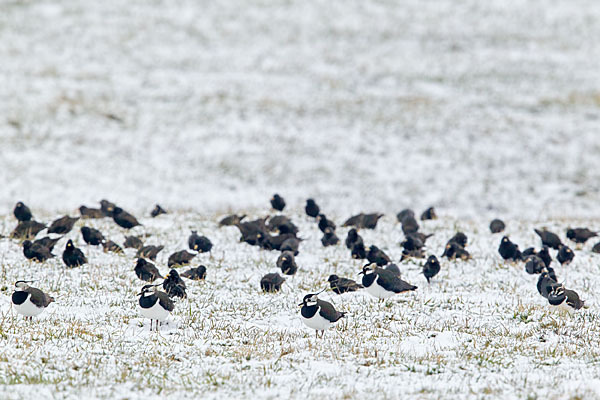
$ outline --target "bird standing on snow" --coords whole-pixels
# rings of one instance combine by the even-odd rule
[[[518,248],[518,245],[510,241],[510,240],[506,235],[502,239],[498,249],[499,253],[504,260],[513,261],[518,261],[522,259],[521,253]]]
[[[139,279],[149,282],[153,282],[153,281],[162,277],[159,271],[153,263],[148,262],[143,258],[138,258],[134,271]]]
[[[281,276],[277,273],[270,273],[265,275],[261,278],[260,283],[261,289],[265,292],[274,293],[280,290],[282,285],[285,281],[285,278]]]
[[[581,309],[584,305],[584,301],[581,300],[579,296],[575,291],[567,289],[562,285],[554,286],[548,295],[548,301],[550,305],[559,307],[570,312],[571,311]]]
[[[421,214],[420,219],[423,221],[428,220],[432,220],[437,219],[437,216],[434,207],[430,207],[427,209]]]
[[[505,227],[505,223],[501,220],[499,219],[495,219],[493,220],[492,220],[489,227],[492,234],[493,233],[498,233],[504,231]]]
[[[423,273],[429,284],[430,280],[440,272],[441,267],[437,258],[435,255],[431,255],[426,262],[423,267]]]
[[[284,209],[286,204],[284,199],[278,194],[274,194],[270,201],[272,208],[276,210],[281,211]]]
[[[156,204],[154,209],[151,211],[150,216],[154,218],[162,214],[167,214],[167,211],[164,209],[158,204]]]
[[[192,280],[204,280],[206,277],[207,268],[203,265],[198,266],[200,267],[195,268],[191,268],[181,274],[181,276]]]
[[[539,236],[542,241],[542,244],[551,248],[558,250],[562,243],[559,237],[555,234],[546,230],[542,230],[534,229],[535,233]]]
[[[178,273],[175,269],[171,269],[165,278],[162,284],[165,291],[169,297],[176,297],[185,298],[187,297],[186,290],[186,285],[184,281],[180,277]]]
[[[364,286],[358,283],[353,280],[336,276],[338,275],[330,275],[328,279],[331,288],[336,294],[340,294],[348,292],[353,292],[358,290],[364,288]]]
[[[309,198],[311,199],[307,199],[305,209],[306,214],[311,217],[316,218],[320,213],[320,208],[313,199]]]
[[[69,240],[66,245],[64,252],[63,250],[62,258],[65,264],[69,267],[77,267],[87,263],[88,261],[82,251],[74,246],[72,240]]]
[[[137,226],[141,225],[133,215],[125,211],[119,207],[114,207],[112,215],[113,219],[117,225],[126,229],[130,229]]]
[[[22,202],[18,202],[15,207],[13,211],[14,216],[16,217],[18,221],[22,222],[24,221],[28,221],[32,219],[32,214],[29,208]]]
[[[285,251],[280,254],[277,260],[276,264],[281,270],[283,274],[290,275],[294,275],[298,268],[295,259],[294,254],[290,251]]]
[[[345,316],[345,313],[337,311],[331,303],[318,299],[318,293],[314,294],[308,294],[304,297],[302,302],[297,306],[301,306],[301,318],[305,325],[315,330],[316,337],[318,337],[318,332],[321,331],[321,337],[324,337],[324,331],[330,327],[332,323],[334,323]]]
[[[151,320],[150,331],[152,331],[152,327],[153,321],[156,321],[156,330],[158,331],[160,322],[164,321],[174,309],[174,304],[167,294],[157,290],[157,285],[145,285],[137,296],[141,296],[139,300],[139,305],[141,313],[143,316]]]
[[[584,244],[590,238],[598,236],[597,232],[594,232],[586,228],[572,228],[567,230],[566,234],[567,238],[573,241],[578,244]]]
[[[100,245],[105,239],[103,235],[99,230],[85,226],[80,229],[84,240],[87,244],[94,245]]]
[[[72,218],[67,215],[52,222],[52,223],[48,229],[48,233],[65,234],[71,231],[76,221],[78,221],[80,217],[74,217]]]
[[[37,241],[32,243],[30,240],[26,240],[22,243],[23,247],[23,253],[26,258],[38,262],[43,262],[54,256],[49,248],[45,246]]]
[[[364,266],[362,271],[358,274],[363,274],[362,283],[368,293],[377,298],[381,301],[401,292],[416,290],[417,287],[401,279],[391,271],[380,268],[374,263],[371,263]]]
[[[46,309],[51,302],[54,302],[54,298],[43,292],[39,289],[31,287],[27,285],[33,281],[17,281],[15,284],[15,291],[12,295],[12,302],[17,312],[27,318],[31,320],[33,316],[37,316]]]
[[[199,251],[199,253],[208,252],[212,249],[212,242],[205,236],[201,236],[196,233],[198,231],[192,230],[190,235],[188,239],[188,245],[191,250]]]
[[[328,227],[328,228],[325,229],[324,235],[321,240],[323,246],[327,247],[328,246],[333,246],[338,244],[339,243],[339,239],[335,233],[332,229]]]

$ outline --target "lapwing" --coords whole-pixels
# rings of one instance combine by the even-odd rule
[[[506,235],[501,240],[498,250],[499,253],[504,260],[511,261],[521,261],[522,257],[517,244],[513,243]]]
[[[197,234],[198,231],[192,230],[190,235],[188,239],[188,247],[192,250],[202,253],[211,251],[212,247],[213,247],[212,243],[209,238]]]
[[[23,249],[23,253],[26,258],[38,262],[43,262],[55,256],[52,254],[50,249],[37,241],[32,243],[30,240],[26,240],[22,243]]]
[[[320,214],[320,208],[312,198],[308,198],[306,202],[305,211],[308,216],[315,218]]]
[[[165,277],[164,281],[162,283],[163,288],[169,297],[176,297],[185,298],[187,297],[186,290],[186,284],[181,278],[178,273],[175,269],[171,269],[169,273]]]
[[[493,219],[490,223],[489,228],[492,234],[493,233],[498,233],[503,232],[505,228],[505,224],[502,220],[498,219]]]
[[[80,228],[83,239],[87,244],[96,246],[101,244],[105,239],[103,235],[99,230],[85,226]]]
[[[550,305],[558,307],[569,312],[580,309],[584,306],[584,301],[581,300],[579,296],[575,291],[567,289],[562,285],[557,285],[559,286],[554,286],[548,295],[548,301]]]
[[[437,219],[437,215],[435,211],[434,207],[429,207],[421,214],[420,219],[423,221],[428,220],[432,220]]]
[[[430,255],[423,267],[423,273],[429,284],[430,280],[440,272],[441,267],[439,262],[436,256],[434,255]]]
[[[10,233],[10,238],[19,239],[27,239],[32,240],[41,231],[46,228],[45,224],[32,220],[26,221],[19,222],[16,228]]]
[[[318,336],[318,332],[321,331],[321,337],[324,337],[324,331],[330,327],[332,323],[334,323],[345,316],[346,313],[337,311],[331,303],[318,299],[320,292],[315,294],[307,294],[299,305],[301,307],[301,317],[303,322],[310,328],[315,329],[316,338]]]
[[[177,266],[181,266],[188,265],[193,258],[198,254],[196,253],[190,253],[186,250],[181,250],[170,255],[168,259],[168,267]]]
[[[337,294],[340,294],[348,292],[353,292],[358,290],[364,288],[364,286],[358,283],[353,280],[347,278],[339,277],[334,274],[329,276],[328,281],[332,290]]]
[[[592,231],[587,228],[569,228],[566,233],[567,238],[573,241],[579,245],[583,245],[590,238],[598,236],[598,233]]]
[[[66,215],[52,222],[48,229],[48,233],[65,234],[71,231],[76,221],[78,221],[80,217],[70,217]]]
[[[166,319],[174,309],[174,303],[165,292],[157,290],[157,286],[161,284],[153,285],[144,285],[138,296],[140,296],[139,303],[140,311],[143,316],[151,320],[150,329],[151,332],[152,330],[153,321],[156,321],[156,331],[158,331],[160,323]]]
[[[88,261],[83,252],[79,249],[74,246],[72,240],[68,240],[64,252],[63,250],[62,258],[64,262],[67,266],[72,268],[74,267],[78,267],[82,265],[87,263]]]
[[[135,217],[131,214],[125,211],[119,207],[115,207],[113,211],[112,217],[116,224],[123,228],[128,229],[141,225]]]
[[[21,222],[26,221],[30,221],[32,218],[32,214],[29,208],[24,203],[19,201],[20,202],[17,202],[13,211],[13,213],[17,220]]]
[[[167,211],[158,204],[156,204],[154,208],[151,212],[150,214],[152,218],[154,218],[158,216],[163,214],[167,214]]]
[[[285,251],[280,254],[277,260],[276,264],[281,270],[283,274],[290,275],[294,275],[297,271],[298,267],[295,261],[294,253],[290,251]]]
[[[125,238],[124,247],[127,248],[133,248],[139,250],[143,247],[143,242],[139,237],[135,236],[126,236]]]
[[[141,257],[151,259],[149,260],[155,261],[156,259],[157,254],[163,250],[165,246],[161,245],[159,246],[151,245],[141,247],[138,251],[137,250],[136,257]]]
[[[90,208],[84,205],[83,205],[79,207],[80,215],[83,218],[96,219],[103,218],[106,216],[102,210],[98,209]]]
[[[184,277],[191,280],[204,280],[206,277],[207,268],[203,265],[201,265],[195,268],[191,268],[181,274],[181,277]]]
[[[398,293],[416,290],[417,287],[401,279],[392,272],[379,267],[375,263],[371,263],[364,266],[362,271],[358,274],[363,274],[362,283],[368,293],[382,301]]]
[[[542,244],[554,249],[558,250],[562,243],[561,239],[556,234],[546,230],[542,230],[534,229],[535,233],[539,236],[542,241]]]
[[[240,223],[247,216],[245,215],[241,215],[239,216],[235,214],[233,214],[225,217],[220,220],[219,223],[220,226],[233,226]]]
[[[33,316],[37,316],[47,308],[50,303],[54,302],[54,298],[45,293],[39,289],[30,286],[28,285],[34,281],[26,281],[20,280],[15,283],[15,291],[12,295],[12,302],[17,312],[27,318],[31,320]]]
[[[556,287],[561,285],[556,281],[556,276],[551,268],[547,268],[543,270],[538,279],[537,286],[538,291],[543,297],[547,299],[550,292]]]
[[[282,285],[286,279],[277,273],[270,273],[263,276],[260,281],[260,285],[261,289],[265,292],[273,293],[279,291]]]
[[[274,194],[271,198],[270,201],[272,208],[276,210],[281,211],[284,209],[286,204],[284,198],[282,197],[278,194]]]
[[[135,266],[134,271],[138,278],[144,281],[151,282],[157,279],[163,278],[159,271],[154,264],[147,261],[143,258],[138,258]]]
[[[335,233],[331,228],[326,228],[323,237],[321,238],[321,242],[324,247],[337,245],[339,243],[339,239]]]

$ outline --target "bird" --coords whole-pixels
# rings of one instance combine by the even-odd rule
[[[19,222],[15,229],[10,233],[10,238],[19,239],[34,239],[37,234],[41,231],[46,228],[45,224],[32,220],[28,221],[23,221]]]
[[[117,206],[113,203],[105,199],[104,199],[100,201],[101,206],[101,210],[104,214],[104,215],[108,217],[112,217],[114,212],[114,210]]]
[[[592,248],[591,251],[595,253],[600,253],[600,242],[596,243]]]
[[[116,224],[123,228],[128,229],[141,225],[134,216],[119,207],[115,207],[113,210],[113,214],[112,217]]]
[[[421,249],[407,250],[405,247],[402,251],[401,257],[400,261],[403,261],[407,259],[416,258],[421,259],[425,258],[425,253],[423,249]]]
[[[71,231],[76,221],[78,221],[80,217],[70,217],[66,215],[54,221],[53,221],[48,229],[48,233],[65,234]]]
[[[13,211],[13,213],[17,220],[21,222],[28,221],[32,220],[32,214],[29,208],[23,202],[19,201],[20,202],[17,202]]]
[[[157,254],[163,250],[165,246],[161,245],[157,246],[153,245],[147,245],[142,247],[137,251],[136,256],[136,257],[140,257],[147,258],[155,262]]]
[[[492,234],[493,233],[499,233],[505,230],[505,224],[502,220],[498,219],[493,219],[490,223],[489,228]]]
[[[328,281],[332,290],[337,294],[340,294],[348,292],[353,292],[358,290],[364,288],[364,286],[351,279],[340,277],[334,274],[329,276]]]
[[[18,313],[31,320],[33,316],[36,316],[43,312],[49,305],[51,303],[55,301],[54,298],[45,293],[39,289],[28,285],[34,281],[28,281],[20,280],[15,283],[15,290],[12,295],[12,303]]]
[[[187,297],[186,290],[186,284],[181,278],[178,273],[175,269],[171,269],[169,273],[166,276],[162,284],[163,288],[169,297],[176,297],[185,298]]]
[[[573,251],[567,246],[565,245],[561,245],[557,254],[557,259],[560,263],[562,265],[566,265],[570,264],[572,260],[573,260],[575,255]]]
[[[175,266],[179,266],[188,265],[193,258],[198,254],[194,253],[190,253],[186,250],[181,250],[170,255],[168,259],[168,267]]]
[[[38,262],[43,262],[54,256],[49,248],[37,241],[32,243],[30,240],[26,240],[22,243],[23,249],[23,253],[26,258]]]
[[[143,258],[138,258],[135,266],[134,271],[138,278],[144,281],[153,282],[154,280],[162,278],[162,276],[159,271],[154,264],[147,261]]]
[[[284,209],[286,204],[284,199],[278,194],[274,194],[270,200],[271,205],[273,209],[280,211]]]
[[[301,318],[305,325],[315,330],[316,337],[318,337],[318,331],[322,332],[321,337],[324,337],[324,331],[330,327],[332,323],[334,323],[345,316],[347,313],[337,311],[331,303],[318,299],[320,293],[311,294],[307,294],[298,306],[301,306]]]
[[[268,273],[261,278],[260,283],[261,290],[265,292],[273,293],[279,291],[282,285],[286,279],[277,273]]]
[[[385,252],[374,245],[372,245],[365,249],[367,253],[366,257],[369,262],[375,263],[379,266],[383,266],[391,262],[390,258]]]
[[[569,228],[566,233],[567,238],[579,244],[583,244],[590,238],[598,236],[598,233],[590,230],[586,228]]]
[[[47,248],[51,251],[52,251],[57,242],[62,238],[60,237],[54,238],[48,237],[50,236],[45,236],[45,237],[38,239],[33,242],[35,244],[39,244]]]
[[[326,228],[331,228],[334,232],[336,228],[336,227],[335,223],[331,220],[330,220],[323,214],[319,214],[317,217],[318,225],[319,229],[324,233]]]
[[[430,280],[440,272],[441,267],[439,262],[436,256],[434,255],[430,255],[423,267],[423,274],[427,280],[428,283],[430,283]]]
[[[199,251],[199,253],[208,252],[212,249],[212,242],[205,236],[201,236],[196,233],[198,231],[192,230],[190,235],[188,239],[188,245],[191,250]]]
[[[299,254],[299,247],[301,240],[301,239],[294,237],[289,237],[283,241],[279,247],[279,250],[283,252],[288,251],[292,252],[295,256]]]
[[[567,289],[562,285],[552,287],[548,295],[548,300],[549,304],[553,306],[557,306],[565,310],[569,311],[581,309],[584,305],[584,301],[581,300],[579,296],[575,291]]]
[[[364,214],[361,223],[360,227],[362,228],[369,229],[375,229],[380,218],[384,216],[384,214],[374,213],[370,213],[372,214]]]
[[[233,226],[240,223],[247,216],[245,215],[241,215],[239,216],[235,214],[234,214],[226,216],[219,221],[219,226]]]
[[[98,209],[90,208],[84,205],[83,205],[79,207],[80,215],[83,218],[92,218],[96,219],[105,217],[106,216],[104,212],[100,209]]]
[[[454,236],[453,236],[448,240],[447,244],[453,243],[457,243],[460,247],[465,248],[467,247],[468,242],[468,238],[465,233],[458,231],[460,232],[456,232]]]
[[[320,208],[312,198],[310,198],[306,200],[306,202],[305,211],[308,216],[315,218],[320,214]]]
[[[455,242],[449,242],[446,246],[442,257],[446,257],[450,260],[458,259],[467,260],[471,258],[470,253],[463,247],[459,244]]]
[[[103,251],[106,252],[123,253],[123,250],[118,244],[111,240],[104,240],[102,243]]]
[[[401,222],[402,230],[405,235],[409,234],[410,233],[416,232],[419,230],[419,226],[415,217],[409,214],[404,217]]]
[[[535,255],[531,255],[527,257],[525,265],[525,271],[529,274],[539,274],[543,271],[546,266],[544,262],[539,256]]]
[[[103,235],[99,230],[85,226],[80,228],[83,239],[86,243],[90,245],[100,245],[105,239]]]
[[[207,268],[203,265],[199,265],[199,266],[195,268],[191,268],[181,274],[181,277],[184,277],[193,280],[203,280],[206,278],[206,274]]]
[[[329,228],[329,227],[325,229],[324,235],[321,240],[323,246],[327,247],[328,246],[333,246],[338,244],[340,239],[336,236],[335,232]]]
[[[358,242],[354,244],[351,250],[351,257],[354,259],[363,259],[367,258],[367,252],[366,248],[361,239],[361,241]]]
[[[358,231],[354,228],[353,228],[348,231],[347,236],[345,240],[345,244],[347,248],[351,250],[357,242],[358,243],[363,243],[363,239],[362,238],[358,233]]]
[[[424,242],[420,240],[418,236],[413,233],[406,235],[405,239],[404,241],[400,243],[403,248],[409,251],[422,249],[424,246]]]
[[[537,290],[544,298],[548,299],[548,294],[552,291],[554,287],[559,286],[556,280],[556,276],[551,268],[545,268],[539,276],[537,284]]]
[[[542,241],[542,244],[554,249],[558,250],[562,243],[560,239],[556,234],[546,230],[542,230],[534,229],[535,233],[539,236]]]
[[[139,237],[135,236],[126,236],[125,238],[124,247],[127,248],[133,248],[139,250],[143,247],[143,242]]]
[[[552,261],[552,257],[550,255],[548,246],[543,246],[541,250],[537,252],[536,253],[535,255],[543,260],[546,267],[549,267]]]
[[[167,211],[164,209],[158,204],[156,204],[154,208],[151,212],[150,215],[154,218],[162,214],[167,214]]]
[[[414,218],[415,216],[415,214],[413,210],[409,209],[405,209],[401,211],[396,215],[397,219],[398,222],[402,223],[403,219],[408,216]]]
[[[64,252],[63,250],[62,258],[64,262],[67,266],[72,268],[80,266],[87,263],[88,261],[82,251],[74,246],[72,240],[68,240]]]
[[[518,245],[510,241],[510,240],[506,235],[502,239],[498,249],[499,253],[504,260],[514,261],[518,261],[522,259],[521,253],[519,250]]]
[[[277,267],[281,269],[282,273],[289,275],[293,275],[296,273],[298,268],[295,259],[294,254],[290,251],[285,251],[281,253],[276,262]]]
[[[383,268],[386,270],[391,272],[395,275],[399,277],[401,277],[401,272],[398,266],[394,263],[389,263]]]
[[[437,219],[437,216],[434,207],[429,207],[421,214],[420,219],[423,221],[428,220],[432,220]]]
[[[166,319],[174,309],[174,303],[165,292],[157,290],[157,288],[160,284],[155,285],[150,284],[144,286],[138,296],[140,296],[139,303],[140,311],[143,316],[151,320],[150,331],[152,331],[152,327],[153,321],[156,321],[156,330],[158,331],[160,323]]]
[[[390,297],[395,294],[407,291],[412,291],[417,289],[417,287],[401,279],[391,271],[379,267],[374,263],[370,263],[365,265],[359,275],[362,274],[362,283],[368,293],[377,298],[381,301]]]
[[[287,217],[283,215],[276,215],[269,218],[267,225],[268,230],[272,232],[297,234],[299,230],[297,226]]]
[[[362,227],[362,223],[364,216],[363,212],[359,214],[355,215],[348,218],[342,225],[342,227],[354,226],[354,227],[358,228]]]

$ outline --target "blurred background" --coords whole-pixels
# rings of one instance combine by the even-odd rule
[[[135,212],[148,212],[157,201],[167,209],[208,213],[267,207],[269,196],[278,191],[292,208],[303,207],[306,197],[313,197],[333,216],[362,211],[396,212],[408,206],[421,210],[433,204],[441,215],[526,218],[567,217],[597,217],[600,191],[600,3],[595,1],[361,1],[236,1],[214,2],[180,1],[0,1],[0,206],[8,215],[17,200],[49,212],[67,211],[107,198]]]

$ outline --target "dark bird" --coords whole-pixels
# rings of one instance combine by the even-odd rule
[[[437,216],[434,207],[430,207],[427,209],[421,214],[420,219],[423,221],[428,220],[432,220],[437,219]]]
[[[535,233],[539,236],[542,241],[542,244],[554,249],[558,250],[562,243],[559,237],[555,234],[546,230],[540,231],[542,230],[534,229]]]
[[[20,280],[15,283],[15,290],[12,296],[12,303],[15,309],[18,313],[31,320],[33,316],[37,316],[41,313],[48,307],[50,303],[54,302],[54,298],[45,293],[39,289],[28,286],[33,281],[24,281]]]
[[[403,218],[401,222],[402,230],[405,235],[416,232],[419,230],[419,226],[414,216],[413,216],[408,215]]]
[[[353,227],[360,228],[362,225],[362,221],[364,217],[364,213],[362,213],[349,217],[342,225],[342,227],[355,226]]]
[[[92,218],[96,219],[105,217],[106,216],[104,212],[100,209],[89,208],[83,205],[79,207],[80,215],[83,218],[88,218],[92,219]]]
[[[536,253],[536,256],[542,259],[543,260],[546,267],[549,267],[552,261],[552,259],[550,255],[548,246],[543,246],[542,250]]]
[[[279,246],[279,250],[283,252],[288,251],[292,252],[294,255],[298,255],[299,251],[299,247],[301,240],[301,239],[293,237],[289,237],[282,242],[280,248]]]
[[[123,250],[118,244],[111,240],[104,240],[102,243],[103,250],[104,252],[123,253]]]
[[[170,255],[168,259],[168,266],[170,267],[175,266],[179,266],[188,265],[190,262],[197,254],[191,253],[185,250],[181,250]]]
[[[596,243],[592,248],[591,251],[595,253],[600,253],[600,242]]]
[[[413,210],[409,209],[405,209],[401,211],[396,215],[398,222],[402,223],[403,219],[406,217],[410,217],[414,218],[415,216],[415,214]]]
[[[26,221],[30,221],[32,218],[32,214],[29,208],[22,202],[17,202],[15,207],[13,211],[13,213],[17,220],[21,222]]]
[[[245,242],[251,245],[257,245],[258,235],[259,233],[264,236],[268,236],[268,229],[266,226],[265,222],[267,218],[263,218],[251,221],[237,223],[235,225],[239,230],[241,234],[240,242]]]
[[[305,209],[306,214],[311,217],[316,218],[320,213],[320,209],[319,207],[313,199],[307,199]]]
[[[47,236],[34,241],[33,243],[41,245],[47,248],[51,251],[52,251],[57,242],[61,239],[61,237],[55,238],[51,238]]]
[[[458,259],[467,260],[471,258],[470,253],[463,247],[459,244],[455,242],[449,242],[446,246],[442,257],[446,257],[450,260]]]
[[[202,265],[201,265],[196,268],[191,268],[181,274],[181,276],[191,280],[204,280],[206,277],[206,270],[207,272],[206,266]]]
[[[225,217],[220,220],[219,223],[220,226],[234,226],[241,223],[241,221],[247,216],[245,215],[241,215],[239,216],[235,214],[233,214]]]
[[[154,218],[162,214],[167,214],[167,211],[164,209],[158,204],[156,204],[150,215]]]
[[[367,258],[367,252],[362,240],[354,244],[351,250],[351,257],[354,259],[363,259]]]
[[[103,235],[99,230],[85,226],[80,228],[82,229],[81,230],[82,236],[85,242],[90,245],[100,245],[105,239]]]
[[[137,296],[141,296],[139,300],[140,311],[143,316],[151,320],[150,329],[152,332],[152,327],[153,321],[156,321],[156,330],[158,331],[160,323],[166,319],[174,308],[174,303],[165,292],[156,290],[159,285],[145,285]]]
[[[498,249],[499,253],[504,260],[513,261],[518,261],[522,259],[521,254],[519,250],[518,245],[510,241],[510,240],[506,235],[502,239]]]
[[[318,293],[314,294],[309,294],[304,297],[302,303],[298,304],[301,306],[301,317],[303,322],[310,328],[314,329],[317,337],[320,330],[322,333],[321,337],[324,337],[324,331],[330,327],[332,323],[334,323],[345,316],[345,312],[338,312],[331,303],[318,299]]]
[[[391,272],[395,275],[400,278],[401,276],[401,272],[398,266],[394,263],[390,263],[386,265],[384,269]]]
[[[465,233],[459,231],[459,232],[454,233],[456,234],[448,240],[447,244],[453,243],[457,243],[460,247],[464,248],[468,247],[467,246],[468,239]]]
[[[286,279],[277,273],[270,273],[263,276],[260,281],[260,285],[261,289],[265,292],[273,293],[279,291],[282,285]]]
[[[279,256],[276,263],[277,267],[281,269],[282,273],[289,275],[294,275],[297,271],[298,268],[295,259],[294,254],[290,251],[284,251]]]
[[[388,298],[397,293],[408,291],[416,290],[417,286],[412,285],[405,281],[404,281],[392,272],[378,267],[375,263],[371,263],[364,266],[362,271],[358,274],[363,274],[362,283],[368,293],[381,300]]]
[[[441,267],[439,262],[436,256],[434,255],[430,255],[423,267],[423,273],[429,284],[430,280],[440,272]]]
[[[334,231],[329,228],[326,228],[323,236],[321,240],[323,246],[333,246],[338,244],[339,243],[339,239],[336,235]]]
[[[557,254],[557,259],[560,263],[562,265],[566,265],[570,264],[572,260],[573,260],[575,255],[574,253],[568,246],[562,245],[562,247],[561,245]]]
[[[391,262],[390,257],[385,254],[385,252],[374,245],[364,249],[367,251],[366,257],[369,262],[375,263],[379,266],[383,266]]]
[[[541,258],[536,255],[529,255],[531,256],[527,257],[525,267],[525,271],[529,274],[539,274],[543,271],[546,266],[544,262]]]
[[[284,209],[286,204],[284,199],[278,194],[274,194],[270,200],[271,205],[273,209],[280,211]]]
[[[172,269],[169,273],[165,278],[162,284],[165,291],[169,297],[187,298],[186,289],[186,284],[181,278],[176,270]]]
[[[335,231],[336,227],[335,223],[331,220],[327,219],[327,217],[323,214],[319,214],[317,217],[318,225],[319,229],[324,233],[326,228],[329,228]]]
[[[42,230],[46,228],[46,225],[33,220],[25,221],[19,222],[16,228],[10,233],[10,238],[19,239],[27,239],[32,240]]]
[[[101,206],[101,210],[105,216],[109,217],[113,217],[114,210],[117,206],[113,203],[107,200],[104,199],[100,201]]]
[[[87,263],[88,261],[83,252],[79,249],[74,246],[72,240],[68,240],[64,252],[63,250],[62,258],[64,262],[67,266],[72,268],[80,266]]]
[[[578,244],[583,244],[590,238],[598,236],[597,232],[594,232],[586,228],[572,228],[567,230],[566,234],[567,238],[573,241]]]
[[[141,257],[149,259],[155,262],[157,254],[163,250],[165,246],[161,245],[159,246],[151,245],[147,245],[142,247],[137,251],[136,256],[137,257]]]
[[[347,248],[351,250],[354,246],[355,244],[359,243],[363,243],[363,240],[361,236],[360,236],[355,228],[353,228],[348,231],[347,236],[345,240],[345,244]]]
[[[336,294],[340,294],[348,292],[353,292],[358,290],[364,288],[364,286],[358,283],[353,280],[347,278],[339,277],[336,275],[330,275],[328,279],[331,288]]]
[[[407,259],[416,258],[420,259],[425,258],[425,253],[423,249],[421,249],[407,250],[405,247],[402,251],[401,257],[400,261],[403,261]]]
[[[270,232],[287,233],[291,233],[295,234],[298,233],[298,229],[296,225],[286,216],[282,215],[277,215],[269,218],[268,222],[266,225]]]
[[[369,229],[375,229],[380,218],[384,216],[384,214],[373,213],[371,214],[364,214],[361,223],[360,227],[362,228]]]
[[[197,252],[201,253],[208,252],[212,249],[212,242],[205,236],[201,236],[197,234],[197,231],[192,230],[190,235],[188,239],[188,245],[191,250],[199,251]]]
[[[538,279],[537,286],[537,290],[543,297],[547,299],[550,292],[556,287],[560,286],[556,280],[556,276],[552,269],[547,268],[540,274]]]
[[[148,262],[142,258],[138,258],[135,266],[134,271],[138,278],[144,281],[151,282],[157,279],[163,278],[159,271],[153,263]]]
[[[498,219],[493,219],[490,223],[489,230],[490,228],[491,233],[498,233],[503,232],[505,228],[505,224],[502,220]]]
[[[139,250],[143,247],[143,242],[139,237],[135,236],[126,236],[125,238],[124,247],[127,248],[133,248]]]
[[[423,248],[424,246],[424,242],[420,240],[418,236],[413,233],[407,235],[404,241],[400,243],[403,248],[409,251],[414,250],[419,250]]]
[[[52,222],[52,223],[48,229],[48,233],[65,234],[71,231],[76,221],[78,221],[80,217],[74,217],[72,218],[67,215],[60,218]]]
[[[26,258],[38,262],[43,262],[54,256],[49,248],[41,244],[37,241],[32,243],[30,240],[26,240],[22,243],[23,249],[23,253]]]
[[[115,207],[113,211],[112,217],[116,224],[123,228],[128,229],[141,225],[134,216],[119,207]]]
[[[584,301],[581,300],[579,296],[575,291],[567,289],[562,285],[559,285],[552,288],[548,295],[548,301],[550,305],[557,306],[569,311],[581,309],[584,305]]]

